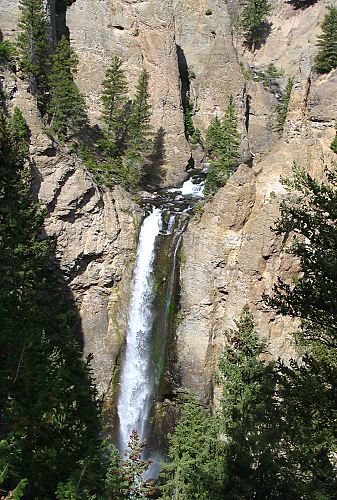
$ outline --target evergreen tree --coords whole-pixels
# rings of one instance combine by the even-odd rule
[[[218,380],[223,388],[221,411],[221,423],[223,432],[226,436],[226,445],[224,462],[225,466],[225,499],[254,498],[291,498],[283,495],[290,490],[290,481],[282,481],[284,473],[278,459],[278,453],[281,448],[282,437],[281,430],[281,421],[278,416],[279,408],[275,396],[277,380],[277,375],[273,363],[267,363],[261,360],[261,355],[266,353],[266,343],[258,338],[252,315],[247,307],[245,307],[238,322],[235,330],[226,332],[226,346],[220,358]]]
[[[208,129],[206,135],[207,146],[209,151],[213,158],[211,169],[207,176],[205,186],[205,193],[210,195],[216,192],[220,187],[224,186],[239,156],[240,138],[241,136],[238,130],[238,125],[233,96],[230,95],[224,118],[220,121],[217,117],[213,120]]]
[[[336,473],[336,464],[333,457],[336,452],[337,434],[336,422],[337,418],[336,396],[337,392],[337,333],[336,296],[337,274],[336,260],[337,246],[337,170],[326,171],[327,182],[319,182],[304,171],[295,166],[293,179],[284,181],[291,195],[281,204],[281,215],[275,226],[275,231],[287,241],[287,251],[299,258],[301,268],[298,276],[294,276],[292,284],[279,279],[273,291],[273,297],[267,302],[283,314],[287,314],[301,320],[301,325],[295,335],[302,357],[301,363],[293,362],[290,368],[282,367],[280,380],[279,399],[282,403],[282,420],[285,426],[284,439],[287,459],[292,470],[296,472],[297,483],[301,485],[301,498],[334,498],[337,490]]]
[[[149,75],[148,71],[144,69],[140,75],[136,89],[136,94],[132,104],[131,112],[128,122],[128,132],[127,157],[137,162],[143,162],[147,153],[148,155],[151,144],[150,138],[151,134],[150,116],[151,118],[151,107],[149,103],[150,94],[149,93]]]
[[[275,226],[275,231],[280,234],[292,239],[287,250],[300,259],[302,275],[296,276],[292,285],[279,279],[274,291],[275,297],[267,302],[276,307],[281,313],[300,318],[304,321],[301,334],[301,338],[307,338],[310,342],[317,341],[333,348],[337,348],[337,317],[336,310],[337,296],[336,292],[337,274],[336,258],[337,250],[337,233],[336,229],[337,219],[336,207],[337,203],[337,174],[335,170],[326,172],[329,183],[323,183],[316,180],[303,170],[295,167],[293,180],[283,180],[289,191],[300,194],[292,196],[281,205],[281,216]]]
[[[22,70],[28,78],[30,92],[36,95],[39,107],[43,112],[46,101],[46,93],[48,89],[48,82],[49,60],[50,47],[48,37],[50,30],[49,21],[46,14],[43,0],[20,0],[21,19],[18,25],[21,31],[18,37],[18,45],[20,57],[20,63]]]
[[[82,125],[86,122],[86,107],[84,98],[80,93],[74,80],[77,69],[78,60],[76,55],[70,45],[69,41],[63,36],[58,43],[56,49],[55,53],[52,57],[52,67],[50,77],[50,92],[51,96],[49,110],[52,119],[51,126],[61,140],[63,140],[68,137],[70,132],[74,132]]]
[[[286,87],[285,91],[282,96],[281,95],[280,101],[276,108],[277,124],[276,122],[275,130],[279,132],[283,132],[284,125],[286,118],[288,110],[288,107],[292,89],[293,87],[293,79],[289,77]]]
[[[29,144],[28,146],[29,138],[29,129],[26,121],[21,111],[18,107],[15,107],[13,113],[11,120],[11,132],[12,138],[15,144],[16,144],[17,152],[22,159],[27,158],[29,153]]]
[[[318,53],[315,59],[315,64],[316,70],[320,73],[327,73],[337,67],[337,6],[330,5],[321,26],[322,30],[322,34],[318,38],[317,44],[319,49]]]
[[[110,152],[113,157],[120,153],[123,145],[121,144],[126,123],[127,84],[124,71],[122,67],[123,62],[118,56],[114,56],[111,63],[106,72],[105,78],[102,84],[103,90],[101,99],[103,106],[103,111],[102,116],[105,127],[105,138],[104,149]]]
[[[41,236],[42,227],[45,213],[33,199],[30,190],[31,178],[29,164],[19,151],[21,143],[14,141],[4,118],[0,116],[0,267],[1,273],[0,296],[0,315],[1,319],[0,340],[1,363],[0,380],[0,470],[8,469],[3,488],[7,491],[12,490],[24,479],[28,479],[24,498],[53,498],[58,482],[65,482],[83,459],[91,463],[97,452],[100,428],[95,390],[90,374],[89,364],[82,361],[79,350],[73,339],[73,322],[69,303],[63,298],[65,291],[57,278],[51,259],[53,252],[51,241]]]
[[[215,155],[219,154],[219,150],[218,147],[221,141],[222,137],[222,124],[220,119],[216,116],[211,122],[206,132],[206,139],[207,149],[210,154]]]
[[[173,434],[169,435],[169,462],[164,465],[162,476],[166,483],[162,486],[163,498],[168,500],[172,498],[178,500],[209,499],[218,500],[223,499],[223,465],[221,451],[223,446],[219,439],[218,427],[215,419],[206,415],[203,408],[191,394],[183,405],[181,418],[177,425]]]
[[[244,38],[245,45],[251,50],[255,51],[261,44],[263,42],[266,35],[266,27],[268,26],[266,17],[271,12],[271,7],[267,0],[240,0],[240,3],[243,8],[238,19],[238,27]]]

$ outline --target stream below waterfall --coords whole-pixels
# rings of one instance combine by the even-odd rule
[[[150,470],[150,476],[155,477],[160,470],[159,462],[161,458],[160,446],[154,436],[153,416],[155,404],[159,401],[162,395],[170,347],[173,341],[174,331],[174,315],[177,310],[177,291],[179,287],[179,250],[184,231],[196,203],[203,198],[203,181],[199,174],[190,177],[180,188],[164,189],[155,194],[145,193],[143,198],[145,217],[141,226],[139,235],[136,260],[133,271],[132,286],[127,325],[126,344],[121,363],[120,387],[117,405],[118,423],[118,446],[122,453],[126,450],[131,432],[136,430],[141,441],[146,441],[148,451],[154,459],[154,463]]]

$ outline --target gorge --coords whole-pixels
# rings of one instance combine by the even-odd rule
[[[63,141],[52,129],[53,118],[40,108],[16,52],[7,60],[0,58],[1,112],[9,124],[18,107],[28,126],[25,139],[30,152],[25,160],[31,174],[33,196],[44,210],[42,236],[54,241],[49,260],[58,272],[56,281],[71,306],[63,317],[71,317],[73,335],[90,367],[104,424],[100,434],[116,444],[122,457],[133,429],[147,445],[145,456],[154,458],[155,464],[146,478],[157,476],[159,463],[169,446],[168,434],[173,432],[189,394],[194,394],[199,405],[207,412],[221,407],[223,388],[214,382],[223,349],[229,344],[223,333],[235,329],[243,309],[249,305],[259,338],[267,340],[268,348],[259,357],[270,364],[279,359],[289,368],[297,354],[294,337],[301,320],[280,313],[262,297],[272,297],[278,279],[291,283],[301,270],[298,257],[284,251],[288,237],[273,230],[283,203],[293,199],[281,179],[293,176],[294,163],[319,181],[327,181],[326,168],[336,163],[336,151],[331,146],[336,136],[337,102],[337,68],[321,73],[316,69],[317,43],[331,0],[305,1],[271,0],[264,41],[251,51],[236,26],[243,0],[36,0],[46,16],[51,61],[58,41],[65,36],[78,61],[74,80],[85,105],[88,120],[81,130]],[[127,82],[125,112],[126,121],[135,100],[141,74],[148,74],[149,138],[150,148],[140,169],[142,181],[134,188],[126,184],[122,174],[115,176],[120,157],[110,163],[96,152],[103,149],[102,85],[113,56],[119,56]],[[206,133],[215,117],[222,119],[232,98],[240,140],[239,153],[227,179],[214,194],[204,196],[205,180],[216,163]],[[0,43],[15,44],[23,29],[20,25],[22,0],[0,0]],[[5,378],[4,388],[21,370],[21,355],[25,362],[26,340],[18,335],[17,352]],[[63,498],[48,493],[32,489],[27,498]],[[103,161],[111,178],[107,186],[99,182]],[[61,458],[57,465],[62,472],[51,488],[67,482]],[[77,483],[88,462],[79,454]],[[41,410],[42,419],[51,422],[53,413]],[[27,386],[35,387],[29,376],[35,370],[27,368]],[[11,488],[26,476],[13,475]],[[5,204],[1,224],[9,224]],[[19,424],[25,426],[25,417],[17,409]],[[51,330],[52,343],[63,336]],[[38,473],[44,456],[36,454]],[[46,295],[42,289],[41,311]],[[21,460],[29,465],[29,454]],[[69,387],[83,387],[76,382]],[[7,270],[7,261],[0,269]]]

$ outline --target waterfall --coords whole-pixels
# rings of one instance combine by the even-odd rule
[[[123,452],[126,449],[131,432],[136,429],[141,440],[145,437],[146,424],[151,407],[151,398],[153,394],[153,377],[150,371],[151,340],[150,338],[153,320],[153,280],[152,276],[155,251],[155,243],[162,226],[162,214],[160,209],[154,207],[152,212],[145,218],[140,231],[136,263],[134,271],[132,292],[128,318],[126,351],[122,366],[120,384],[121,388],[117,408],[119,418],[120,436],[120,448]]]
[[[179,287],[179,251],[181,240],[194,206],[203,196],[204,181],[199,176],[195,179],[190,177],[180,188],[164,189],[154,196],[143,197],[148,207],[150,198],[152,207],[149,214],[144,220],[140,230],[137,254],[133,277],[131,297],[127,322],[126,345],[121,365],[120,386],[117,408],[119,424],[119,446],[121,453],[126,450],[131,432],[136,430],[141,441],[148,440],[146,451],[154,460],[153,466],[147,472],[146,477],[157,477],[160,469],[159,462],[163,459],[162,451],[165,447],[164,436],[155,419],[163,394],[169,394],[177,380],[167,368],[171,362],[170,355],[172,343],[174,338],[175,316],[177,310]]]

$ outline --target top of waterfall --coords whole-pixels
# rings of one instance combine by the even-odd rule
[[[183,196],[189,197],[193,197],[204,198],[204,181],[196,183],[194,177],[190,178],[184,182],[180,188],[172,188],[168,189],[168,192],[175,193],[175,192],[179,193]]]

